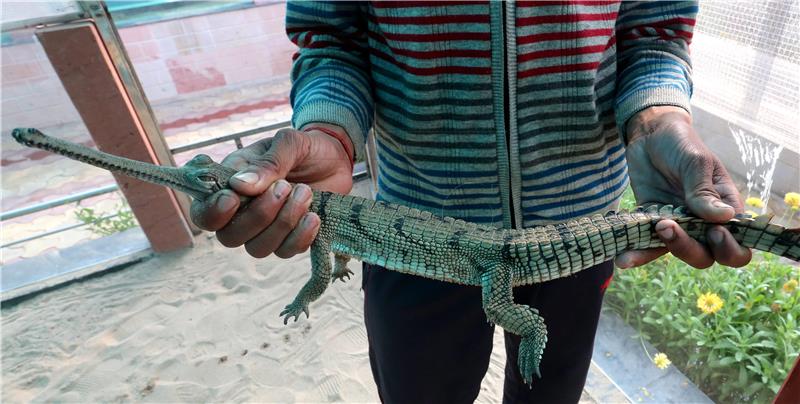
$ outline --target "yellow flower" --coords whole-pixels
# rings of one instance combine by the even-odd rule
[[[746,200],[746,204],[757,208],[763,208],[764,206],[764,202],[760,199],[756,197],[748,197]]]
[[[697,301],[697,306],[703,313],[707,314],[711,314],[715,313],[720,310],[723,306],[724,302],[717,294],[713,293],[705,293],[700,295]]]
[[[657,353],[652,359],[653,363],[660,369],[666,369],[671,363],[666,354],[662,353]]]
[[[790,192],[785,194],[784,202],[793,210],[797,210],[800,209],[800,193],[794,192]]]
[[[795,279],[791,279],[783,284],[782,289],[783,292],[787,294],[791,294],[792,293],[797,289],[798,285],[798,280]]]

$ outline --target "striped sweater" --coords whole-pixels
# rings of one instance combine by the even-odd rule
[[[498,227],[528,227],[613,209],[628,181],[624,153],[624,124],[634,113],[653,105],[675,105],[689,110],[691,85],[688,49],[698,5],[692,2],[522,1],[514,3],[479,1],[425,2],[288,2],[285,29],[299,49],[294,58],[291,97],[294,127],[320,121],[344,127],[355,146],[357,156],[364,153],[364,137],[372,127],[375,131],[378,153],[378,199]]]

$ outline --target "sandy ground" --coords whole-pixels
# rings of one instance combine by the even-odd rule
[[[113,273],[77,282],[37,296],[2,310],[2,402],[58,401],[103,402],[141,401],[158,402],[332,402],[377,402],[377,395],[369,367],[360,286],[360,270],[349,283],[333,285],[311,308],[311,318],[284,326],[278,315],[284,305],[290,302],[308,275],[310,263],[306,254],[287,260],[273,258],[254,260],[239,250],[226,249],[207,236],[199,236],[196,248],[176,253],[161,255]],[[501,397],[504,356],[500,337],[478,401],[497,402]],[[360,269],[360,262],[351,262],[352,270]]]

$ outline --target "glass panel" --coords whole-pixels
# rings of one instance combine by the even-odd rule
[[[120,36],[164,135],[172,148],[213,138],[254,129],[290,119],[291,114],[288,98],[290,81],[288,76],[294,47],[284,33],[285,4],[270,2],[246,2],[234,10],[220,10],[219,2],[201,2],[217,4],[196,15],[197,5],[194,10],[183,9],[184,15],[179,17],[142,9],[137,22],[132,20],[130,14],[124,15],[111,9],[113,19],[124,18],[126,26],[119,28]],[[251,140],[264,135],[256,135]]]
[[[2,147],[2,202],[3,213],[55,200],[91,190],[115,185],[113,178],[108,172],[42,151],[24,147],[16,143],[9,134],[14,127],[34,127],[52,135],[87,145],[94,145],[88,132],[34,34],[34,29],[25,27],[41,21],[51,21],[55,18],[70,18],[80,10],[73,2],[34,3],[3,2],[2,61],[2,118],[0,125],[0,143]],[[15,242],[82,223],[75,214],[82,212],[85,220],[121,213],[128,219],[123,199],[118,192],[106,194],[3,221],[2,244],[2,266],[52,250],[58,250],[104,235],[98,228],[82,227],[21,243]],[[126,223],[136,225],[135,219]],[[119,216],[112,222],[119,224]]]
[[[709,2],[702,4],[692,45],[694,68],[693,74],[695,85],[694,103],[741,125],[747,125],[769,140],[783,145],[796,153],[800,152],[800,138],[797,131],[797,114],[800,108],[800,7],[797,1],[773,1],[769,2]]]

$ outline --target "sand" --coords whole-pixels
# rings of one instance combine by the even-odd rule
[[[308,276],[310,265],[307,253],[284,261],[278,258],[252,259],[240,249],[226,249],[204,234],[193,249],[157,256],[115,272],[87,279],[44,293],[2,310],[2,401],[7,403],[38,401],[109,402],[145,401],[150,402],[376,402],[378,398],[368,362],[366,333],[363,323],[363,298],[360,289],[360,262],[350,262],[356,277],[345,284],[335,283],[311,308],[311,318],[284,326],[277,313],[290,301]],[[490,368],[482,386],[479,402],[496,402],[501,399],[504,353],[499,327]]]

